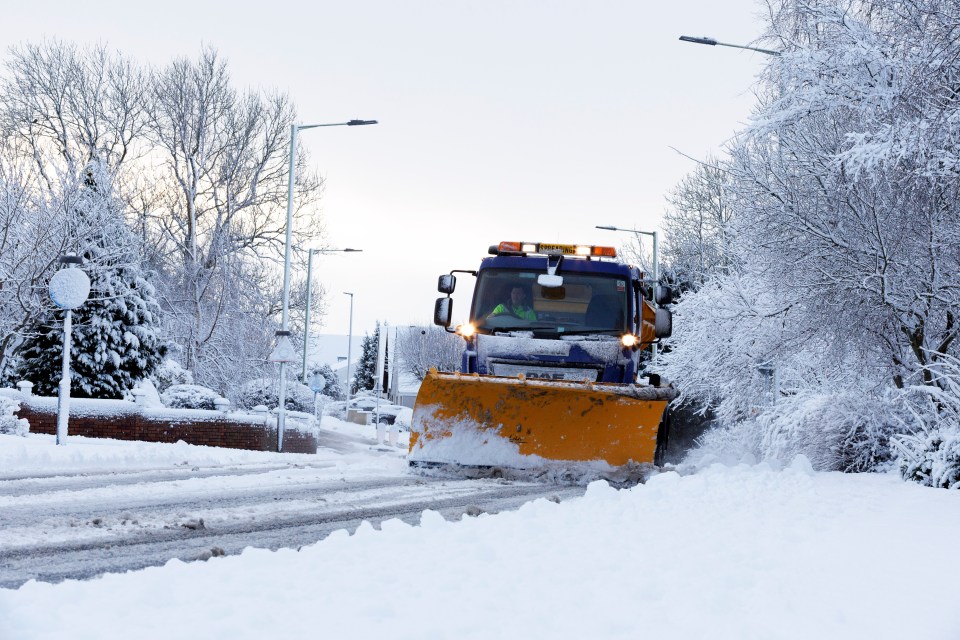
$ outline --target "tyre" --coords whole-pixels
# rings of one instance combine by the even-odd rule
[[[669,445],[669,438],[671,423],[671,414],[669,406],[665,411],[658,430],[656,446],[654,458],[654,464],[661,468],[665,463],[666,458]]]

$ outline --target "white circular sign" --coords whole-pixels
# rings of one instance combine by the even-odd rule
[[[90,279],[84,271],[78,268],[66,268],[58,271],[51,279],[49,285],[50,296],[57,306],[64,309],[74,309],[80,306],[87,300],[91,287]]]
[[[318,372],[314,372],[311,377],[309,385],[312,391],[319,393],[323,391],[326,385],[326,380],[324,376]]]

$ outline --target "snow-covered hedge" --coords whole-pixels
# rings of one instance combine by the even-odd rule
[[[195,409],[216,410],[215,401],[221,397],[212,390],[203,386],[188,384],[180,384],[171,386],[160,395],[165,406],[173,408]]]
[[[754,417],[708,431],[699,441],[698,457],[707,454],[733,462],[744,457],[788,462],[798,455],[805,455],[816,469],[857,472],[877,470],[890,462],[893,456],[890,447],[890,437],[902,429],[893,416],[894,400],[849,392],[836,393],[805,391],[779,398],[775,406],[758,409]]]
[[[26,436],[29,430],[29,424],[26,419],[18,418],[13,414],[19,410],[19,403],[12,399],[0,396],[0,434],[4,434]]]
[[[249,381],[240,388],[236,399],[238,407],[250,409],[258,405],[264,405],[270,408],[276,408],[279,404],[278,382],[268,378],[262,378]],[[314,409],[314,393],[310,388],[295,381],[288,381],[286,386],[285,399],[285,406],[287,410],[303,412],[313,415]]]
[[[163,392],[173,385],[189,385],[194,383],[192,373],[188,370],[184,369],[180,363],[174,360],[168,358],[161,362],[153,373],[152,380],[157,390]]]

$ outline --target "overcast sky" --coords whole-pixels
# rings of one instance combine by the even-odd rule
[[[315,260],[315,279],[329,291],[328,312],[319,333],[348,333],[349,291],[355,292],[353,333],[371,332],[377,319],[401,326],[431,321],[437,275],[455,268],[474,269],[490,245],[505,240],[622,244],[626,236],[594,229],[597,223],[655,230],[665,207],[664,196],[694,165],[670,147],[699,159],[720,147],[748,118],[753,101],[751,86],[765,61],[764,54],[678,42],[679,34],[708,35],[727,42],[747,43],[760,34],[759,6],[751,0],[678,0],[672,4],[629,1],[524,1],[400,0],[227,2],[169,0],[149,4],[101,0],[36,2],[5,5],[0,35],[3,46],[54,37],[80,43],[104,42],[143,61],[161,65],[175,56],[196,56],[202,44],[214,46],[227,60],[237,85],[288,90],[304,123],[327,123],[359,118],[380,120],[379,126],[326,128],[301,132],[300,141],[327,182],[321,212],[327,222],[327,246],[362,248],[364,253],[325,255]],[[455,297],[454,318],[463,319],[470,304],[464,292]]]

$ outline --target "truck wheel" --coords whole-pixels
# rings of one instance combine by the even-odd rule
[[[668,407],[665,411],[658,430],[656,446],[654,458],[654,464],[660,468],[664,465],[668,447],[671,422],[670,417],[670,411]]]

